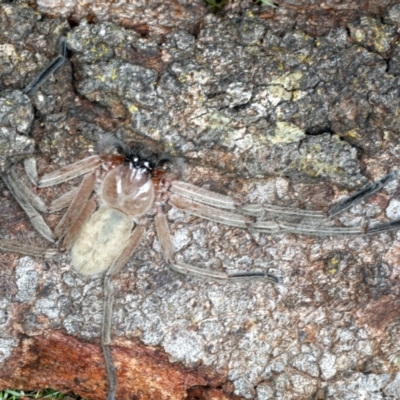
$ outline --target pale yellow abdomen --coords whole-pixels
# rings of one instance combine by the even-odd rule
[[[84,275],[90,275],[100,273],[106,271],[118,257],[124,248],[131,234],[134,224],[132,218],[117,210],[104,205],[97,210],[85,224],[76,239],[70,251],[73,266],[79,272]]]

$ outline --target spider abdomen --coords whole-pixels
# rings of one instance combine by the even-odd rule
[[[72,264],[77,271],[85,275],[89,275],[103,272],[107,270],[118,257],[124,248],[131,234],[134,224],[132,218],[120,211],[104,205],[99,208],[83,226],[70,250]]]

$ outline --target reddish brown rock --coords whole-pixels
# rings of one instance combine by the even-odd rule
[[[107,391],[106,376],[102,355],[99,345],[82,341],[57,331],[47,331],[39,336],[20,336],[18,346],[0,372],[0,388],[22,388],[26,391],[51,387],[63,392],[72,391],[87,399],[98,400],[106,398]],[[155,400],[170,399],[231,399],[236,398],[219,388],[223,383],[223,378],[215,375],[203,367],[199,367],[191,369],[185,368],[180,363],[170,363],[164,353],[157,349],[149,347],[133,342],[126,342],[124,347],[116,346],[111,348],[117,369],[118,388],[117,393],[117,399],[151,399]]]

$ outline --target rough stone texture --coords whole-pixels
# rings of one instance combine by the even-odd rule
[[[158,36],[167,34],[178,29],[184,29],[193,32],[197,30],[202,18],[206,12],[203,0],[169,0],[168,2],[157,0],[149,2],[145,1],[127,1],[109,2],[94,0],[74,0],[64,1],[42,0],[29,0],[29,3],[40,12],[48,15],[57,17],[61,16],[75,22],[79,22],[83,19],[93,22],[106,21],[112,21],[137,31],[144,35]]]
[[[144,2],[139,0],[126,2],[107,2],[96,0],[71,0],[67,1],[55,0],[29,0],[28,2],[40,12],[57,17],[61,16],[77,22],[86,19],[93,22],[112,21],[145,34],[149,34],[153,36],[164,35],[178,29],[183,29],[196,32],[206,11],[203,0],[177,0]],[[258,7],[253,0],[242,0],[238,1],[225,1],[226,5],[223,9],[215,8],[223,14],[231,12],[238,14],[249,11],[267,20],[277,32],[287,32],[295,28],[314,35],[324,35],[331,29],[338,26],[344,26],[352,20],[361,16],[383,16],[398,22],[398,9],[391,9],[391,5],[397,7],[397,0],[364,0],[354,1],[332,0],[325,1],[305,0],[278,0],[271,2],[278,7]],[[390,13],[385,12],[390,9]]]
[[[32,124],[34,118],[33,109],[30,99],[19,91],[14,91],[10,92],[4,92],[0,98],[0,114],[1,118],[0,125],[0,172],[6,171],[11,165],[32,155],[34,151],[34,141],[29,136]]]
[[[107,389],[105,373],[101,351],[97,345],[91,344],[61,333],[52,331],[43,331],[41,335],[32,337],[20,336],[17,349],[14,353],[14,357],[2,367],[1,376],[13,377],[14,384],[18,387],[45,387],[53,382],[57,382],[59,390],[79,392],[84,398],[96,399],[100,400],[106,398]],[[119,378],[125,383],[118,394],[119,398],[132,398],[131,393],[138,393],[140,399],[195,399],[194,394],[201,385],[219,386],[222,382],[201,366],[191,371],[179,364],[171,365],[166,356],[142,345],[129,343],[130,347],[116,348],[115,355],[115,363],[119,369]],[[221,391],[209,387],[204,390],[204,398],[218,399],[222,400],[232,398],[224,395]],[[0,378],[0,386],[4,385],[4,379]],[[152,379],[153,385],[148,385]]]
[[[25,5],[0,3],[0,44],[12,50],[9,56],[0,53],[1,101],[7,105],[8,95],[22,100],[19,107],[28,106],[21,90],[56,54],[59,37],[66,32],[71,59],[30,99],[35,115],[29,134],[35,143],[40,172],[52,170],[93,153],[97,136],[109,130],[124,138],[154,139],[168,152],[183,159],[183,177],[187,181],[249,201],[324,210],[338,198],[391,170],[398,170],[400,98],[399,74],[394,63],[398,56],[399,6],[387,7],[382,19],[368,15],[331,30],[316,38],[299,29],[279,30],[275,19],[262,19],[250,12],[239,18],[233,14],[220,18],[209,14],[195,36],[183,29],[164,36],[146,36],[109,22],[97,24],[83,23],[71,29],[64,19],[47,19]],[[149,228],[139,248],[116,281],[118,289],[113,322],[113,353],[119,362],[118,376],[121,398],[125,398],[124,373],[139,373],[129,363],[139,341],[166,353],[173,367],[186,372],[199,387],[190,392],[194,399],[236,395],[249,399],[353,398],[361,393],[364,399],[394,399],[400,391],[399,304],[400,234],[396,232],[361,238],[314,238],[292,235],[267,236],[210,223],[171,209],[167,214],[176,248],[187,263],[223,270],[269,270],[283,277],[284,289],[263,281],[215,283],[182,276],[166,268],[153,227]],[[100,277],[82,278],[70,267],[67,255],[56,263],[1,253],[0,262],[0,385],[44,385],[73,389],[88,398],[104,398],[104,372],[98,346],[101,321],[102,294]],[[5,368],[18,362],[22,348],[33,349],[32,343],[49,347],[50,339],[58,346],[71,340],[97,363],[93,381],[87,387],[73,371],[68,382],[62,381],[47,355],[39,359],[52,373],[44,383],[30,370],[31,383],[18,381],[19,371]],[[354,207],[338,221],[346,225],[398,217],[399,183],[397,179],[365,204]],[[2,183],[1,187],[0,238],[42,243]],[[2,128],[7,127],[27,136],[27,118],[12,126],[7,107],[0,107]],[[37,191],[47,201],[70,186]],[[200,364],[216,372],[216,376],[197,371]],[[3,165],[9,165],[10,151],[1,154]],[[48,223],[53,226],[59,216],[51,215]],[[16,161],[21,158],[21,149],[15,148]],[[174,398],[185,398],[183,390]]]

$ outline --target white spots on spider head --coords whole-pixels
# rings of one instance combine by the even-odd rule
[[[16,296],[16,300],[22,302],[28,302],[34,300],[37,288],[38,282],[38,274],[35,268],[35,261],[30,257],[22,257],[19,261],[17,266],[15,270],[16,278],[16,282],[18,289]]]
[[[134,164],[130,164],[131,171],[130,176],[130,181],[135,182],[142,182],[143,180],[144,175],[148,172],[147,171],[145,168],[138,168],[134,166],[132,165]]]

